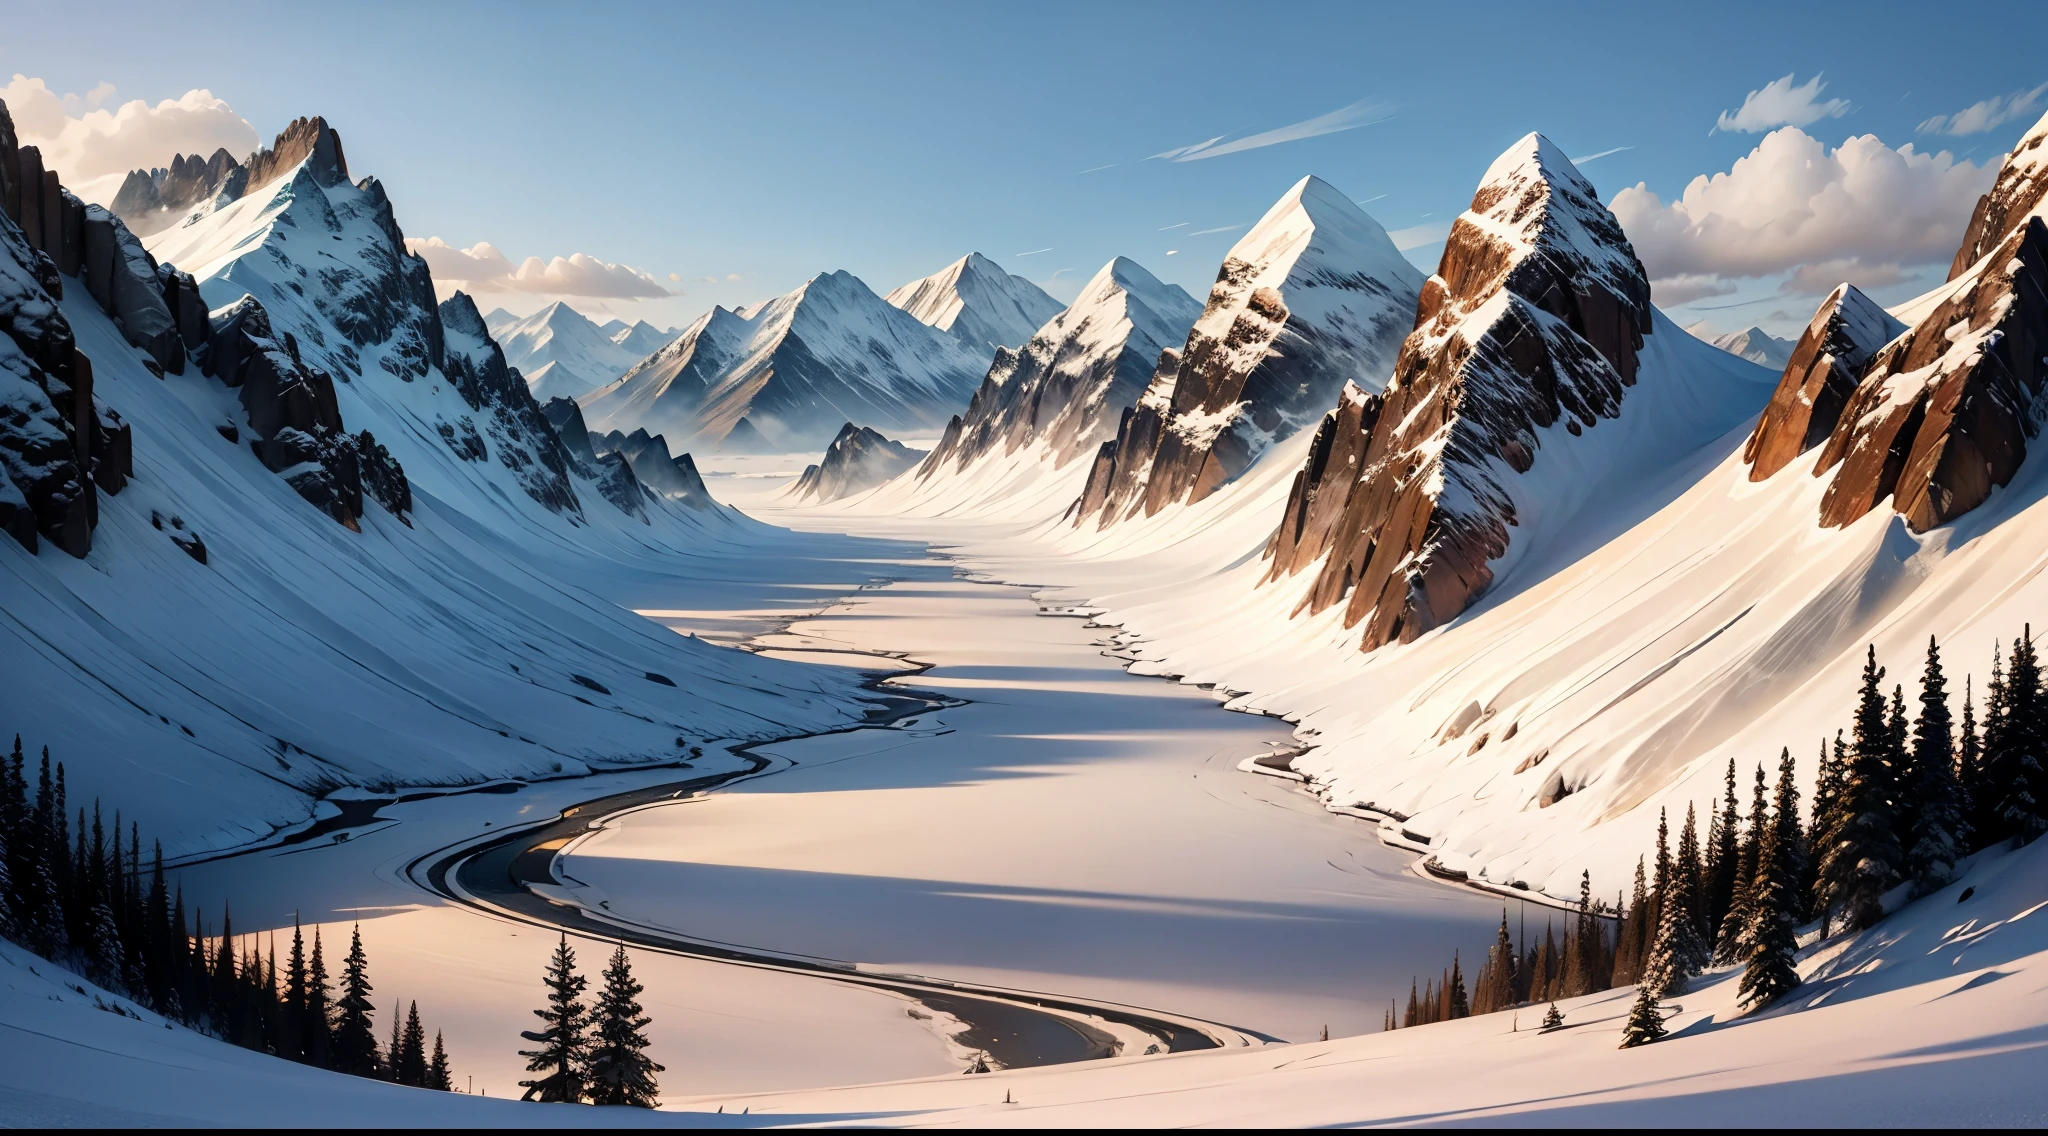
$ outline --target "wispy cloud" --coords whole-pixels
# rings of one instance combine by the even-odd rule
[[[1576,165],[1583,165],[1611,155],[1634,149],[1634,145],[1628,145],[1612,148],[1581,157],[1574,157],[1569,160]]]
[[[1178,223],[1160,228],[1158,231],[1169,231],[1185,227],[1192,222],[1183,221]]]
[[[1354,129],[1385,121],[1393,117],[1397,108],[1391,103],[1367,99],[1310,119],[1225,142],[1226,134],[1190,145],[1167,150],[1151,157],[1174,162],[1201,160]]]
[[[1985,132],[2016,118],[2033,114],[2040,108],[2042,95],[2048,92],[2048,83],[2029,90],[2021,90],[1983,100],[1953,114],[1932,116],[1916,126],[1917,133],[1962,136]]]
[[[1820,100],[1819,96],[1827,87],[1818,73],[1806,83],[1795,86],[1792,73],[1748,93],[1739,109],[1733,112],[1723,111],[1718,117],[1713,131],[1759,133],[1781,126],[1805,126],[1825,118],[1840,118],[1849,112],[1851,105],[1846,99]]]
[[[1079,174],[1086,174],[1108,169],[1118,165],[1121,163],[1111,163],[1079,171]]]
[[[1024,257],[1033,256],[1054,250],[1050,247],[1014,254],[1017,257]]]
[[[1221,226],[1192,232],[1186,235],[1196,236],[1230,232],[1245,228],[1244,224],[1240,223],[1231,225]]]

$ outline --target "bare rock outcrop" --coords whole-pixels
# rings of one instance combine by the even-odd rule
[[[1159,360],[1147,389],[1121,421],[1116,439],[1102,443],[1075,509],[1076,523],[1091,521],[1104,527],[1130,515],[1155,515],[1171,504],[1197,502],[1242,473],[1267,447],[1312,423],[1349,379],[1379,386],[1410,323],[1422,277],[1395,248],[1379,225],[1342,193],[1312,176],[1298,183],[1232,248],[1182,349]]]
[[[2041,216],[2048,194],[2048,116],[2025,135],[1976,209],[1949,280],[1916,322],[1870,358],[1816,462],[1815,473],[1831,477],[1819,508],[1822,526],[1846,526],[1887,500],[1913,531],[1927,531],[1969,512],[2014,478],[2040,430],[2048,337],[2048,233]]]
[[[1408,641],[1462,613],[1493,581],[1490,562],[1506,554],[1517,517],[1508,481],[1532,470],[1543,445],[1562,445],[1618,415],[1639,370],[1638,354],[1653,323],[1647,278],[1619,225],[1568,159],[1546,139],[1532,133],[1497,159],[1450,233],[1438,271],[1424,286],[1415,320],[1383,394],[1351,385],[1322,425],[1270,548],[1273,580],[1322,565],[1301,604],[1313,612],[1343,604],[1345,626],[1364,625],[1361,649]],[[1564,437],[1538,438],[1562,422]]]
[[[614,453],[624,458],[641,485],[665,497],[675,499],[692,508],[704,509],[716,506],[690,454],[673,455],[664,436],[637,429],[628,435],[615,431],[590,437],[590,441],[600,455]]]
[[[557,396],[542,406],[542,413],[555,430],[580,476],[597,484],[600,495],[622,512],[648,524],[645,501],[646,492],[624,455],[609,449],[602,454],[598,452],[579,405],[572,399]]]
[[[1853,285],[1839,285],[1822,303],[1792,351],[1779,384],[1744,448],[1743,460],[1751,465],[1750,481],[1764,481],[1805,452],[1829,438],[1872,355],[1906,328]]]
[[[217,149],[210,159],[196,154],[174,156],[170,166],[129,172],[108,207],[139,236],[147,236],[176,222],[181,216],[198,206],[226,195],[227,200],[236,200],[247,187],[247,169],[224,149]]]

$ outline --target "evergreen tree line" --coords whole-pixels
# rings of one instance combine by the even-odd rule
[[[645,1055],[649,1042],[643,1030],[651,1023],[638,1000],[644,988],[634,979],[623,943],[617,944],[604,973],[604,985],[593,1006],[582,1001],[588,980],[576,971],[575,954],[563,934],[545,970],[546,1005],[534,1011],[544,1028],[520,1034],[536,1048],[519,1052],[536,1078],[520,1082],[524,1100],[652,1108],[659,1102],[656,1074],[666,1070]]]
[[[2029,625],[2006,653],[1996,649],[1981,722],[1967,677],[1960,721],[1953,718],[1938,642],[1929,638],[1915,711],[1910,712],[1902,683],[1884,692],[1885,670],[1868,648],[1851,728],[1822,743],[1811,815],[1803,825],[1794,758],[1782,750],[1774,785],[1757,765],[1745,824],[1733,759],[1702,842],[1692,805],[1673,850],[1668,817],[1661,813],[1654,852],[1638,860],[1631,895],[1616,901],[1613,942],[1584,873],[1576,918],[1559,948],[1547,927],[1542,945],[1516,949],[1504,918],[1473,990],[1470,1011],[1480,1013],[1634,984],[1640,991],[1623,1038],[1626,1047],[1663,1037],[1661,1001],[1687,990],[1688,980],[1710,965],[1743,967],[1739,997],[1746,1009],[1767,1006],[1798,985],[1796,928],[1818,920],[1822,939],[1838,928],[1858,931],[1883,917],[1882,897],[1904,884],[1916,898],[1949,884],[1959,857],[2003,843],[2022,846],[2048,829],[2040,795],[2048,788],[2041,766],[2048,747],[2048,696]],[[1455,998],[1438,997],[1443,1013],[1411,994],[1412,1010],[1398,1021],[1390,1006],[1386,1028],[1454,1017]]]
[[[278,966],[274,934],[266,953],[253,937],[236,938],[226,908],[216,935],[197,911],[189,919],[181,888],[167,888],[161,844],[153,844],[149,870],[143,870],[139,826],[130,822],[125,842],[118,812],[109,835],[96,800],[89,820],[81,806],[75,827],[68,821],[63,764],[53,766],[45,746],[33,795],[28,790],[25,758],[18,735],[11,754],[0,760],[0,933],[42,957],[60,963],[168,1018],[236,1045],[336,1071],[447,1091],[453,1078],[439,1031],[429,1052],[415,1001],[400,1029],[395,1006],[391,1043],[381,1051],[375,1039],[368,965],[358,929],[354,935],[337,990],[332,986],[317,926],[309,956],[303,934],[295,924],[286,964]]]

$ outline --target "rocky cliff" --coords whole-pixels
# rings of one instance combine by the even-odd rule
[[[1378,388],[1412,319],[1422,275],[1401,256],[1379,225],[1335,188],[1311,176],[1294,185],[1226,256],[1203,310],[1178,353],[1161,359],[1143,396],[1123,417],[1116,438],[1101,445],[1075,512],[1077,523],[1108,525],[1133,514],[1152,515],[1174,503],[1199,501],[1246,469],[1268,446],[1315,421],[1349,379]]]
[[[1584,448],[1623,411],[1653,319],[1647,279],[1621,229],[1588,182],[1548,140],[1532,133],[1500,156],[1486,173],[1470,206],[1453,224],[1438,270],[1423,288],[1414,323],[1383,394],[1352,384],[1322,424],[1270,548],[1276,580],[1321,564],[1301,604],[1314,612],[1343,604],[1345,626],[1363,625],[1361,649],[1412,639],[1458,615],[1492,584],[1492,562],[1506,555],[1518,516],[1511,483],[1545,459],[1545,447]]]
[[[590,436],[591,444],[599,455],[616,454],[627,462],[640,483],[652,491],[696,509],[712,508],[716,505],[701,477],[690,454],[672,455],[665,437],[639,429],[629,434],[614,432]]]
[[[1751,466],[1750,479],[1758,482],[1770,477],[1800,454],[1828,440],[1872,355],[1906,328],[1860,291],[1847,283],[1838,286],[1821,304],[1784,365],[1781,381],[1745,446],[1743,457]]]
[[[1201,307],[1180,288],[1160,282],[1137,263],[1119,256],[1090,279],[1072,305],[1041,327],[1019,351],[1002,347],[963,416],[956,417],[918,471],[922,479],[961,471],[990,455],[1014,453],[1027,446],[1040,445],[1057,469],[1113,440],[1121,417],[1144,391],[1160,352],[1183,341]]]
[[[847,423],[828,447],[820,463],[808,466],[789,490],[789,495],[801,501],[824,503],[863,492],[894,478],[918,463],[926,453],[903,445],[870,428]]]
[[[1946,285],[1912,305],[1914,324],[1871,356],[1819,453],[1814,472],[1830,478],[1820,506],[1820,522],[1829,527],[1847,525],[1887,500],[1914,531],[1927,531],[1972,510],[2015,476],[2041,426],[2044,354],[2048,354],[2048,232],[2041,218],[2048,185],[2048,116],[2017,144],[1990,191],[1979,201]]]

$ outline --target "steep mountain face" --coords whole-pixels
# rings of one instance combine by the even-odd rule
[[[678,500],[692,508],[703,509],[715,507],[716,503],[711,497],[690,454],[672,455],[663,435],[649,435],[645,430],[636,430],[629,435],[615,432],[590,436],[590,443],[600,455],[615,454],[625,459],[642,485],[655,492]]]
[[[466,295],[438,305],[425,261],[407,252],[389,201],[376,178],[351,183],[338,137],[318,118],[300,120],[248,161],[248,190],[236,201],[215,200],[148,242],[157,258],[189,270],[205,308],[253,307],[262,314],[261,341],[282,346],[238,353],[283,367],[287,359],[310,379],[314,405],[330,405],[351,431],[372,431],[413,485],[437,494],[517,493],[574,522],[584,518],[566,451]],[[321,420],[275,424],[315,436],[343,434],[337,423]],[[281,463],[308,447],[286,434],[290,444],[264,459],[290,480]],[[346,457],[320,459],[347,498]],[[247,424],[267,447],[278,437],[251,409]],[[218,350],[208,360],[209,372],[248,388],[248,378],[224,372]]]
[[[738,312],[715,307],[672,342],[613,383],[580,399],[591,424],[602,429],[647,428],[693,447],[724,444],[744,420],[769,445],[788,451],[824,444],[845,421],[864,421],[894,432],[936,431],[967,401],[984,368],[980,353],[881,300],[857,278],[843,271],[821,274],[794,292]]]
[[[169,167],[130,171],[108,207],[139,235],[146,236],[173,224],[195,208],[224,194],[232,201],[246,191],[247,169],[224,149],[217,149],[211,158],[203,159],[197,154],[175,157]]]
[[[542,412],[556,432],[581,478],[595,483],[601,495],[622,512],[645,523],[648,519],[645,504],[646,492],[625,456],[613,450],[599,453],[583,418],[580,407],[570,398],[553,398],[543,405]]]
[[[659,329],[644,321],[636,321],[632,324],[612,330],[608,333],[612,342],[633,356],[635,362],[652,354],[673,340],[680,333],[674,329]],[[624,321],[611,321],[618,324]]]
[[[1946,523],[1979,506],[2017,473],[2040,429],[2044,354],[2048,354],[2048,230],[2041,217],[2048,181],[2048,116],[2024,136],[1976,210],[1947,284],[1909,307],[1917,319],[1871,358],[1817,459],[1816,473],[1833,472],[1819,508],[1822,525],[1845,526],[1890,498],[1893,510],[1917,533]]]
[[[1753,326],[1745,330],[1707,337],[1708,342],[1725,351],[1774,370],[1781,370],[1787,365],[1794,347],[1793,343],[1771,335],[1760,328]]]
[[[797,499],[817,503],[828,502],[859,493],[892,479],[918,463],[926,453],[903,445],[870,428],[847,423],[828,447],[820,463],[808,466],[788,492]]]
[[[1782,380],[1748,440],[1743,456],[1751,465],[1750,480],[1764,481],[1798,456],[1829,439],[1871,356],[1906,328],[1854,286],[1844,283],[1824,300],[1782,367]]]
[[[1133,514],[1153,515],[1173,503],[1199,501],[1242,472],[1274,442],[1294,434],[1329,406],[1347,380],[1378,387],[1412,319],[1422,275],[1403,258],[1378,224],[1335,188],[1311,176],[1294,185],[1227,255],[1207,302],[1178,354],[1162,358],[1145,393],[1120,424],[1117,437],[1101,446],[1076,509],[1077,523],[1092,519],[1101,527]]]
[[[1045,323],[1020,350],[1001,348],[965,414],[954,419],[919,471],[922,478],[963,470],[988,455],[1014,453],[1027,446],[1042,445],[1057,470],[1113,438],[1122,414],[1143,393],[1160,352],[1183,341],[1201,307],[1180,288],[1160,282],[1135,262],[1119,256],[1096,274],[1082,289],[1074,304]]]
[[[1511,546],[1556,536],[1587,496],[1680,453],[1753,412],[1758,383],[1726,383],[1710,368],[1691,369],[1684,360],[1714,350],[1652,314],[1647,279],[1620,227],[1582,176],[1548,140],[1532,133],[1503,154],[1486,173],[1469,209],[1454,222],[1438,272],[1424,286],[1414,325],[1383,394],[1352,385],[1322,425],[1270,546],[1272,580],[1321,564],[1301,604],[1314,613],[1343,603],[1345,627],[1362,625],[1361,649],[1409,641],[1462,613],[1506,568]],[[1645,375],[1642,352],[1652,332],[1679,356]]]
[[[946,332],[973,351],[984,353],[1003,347],[1015,348],[1023,343],[1062,306],[1029,280],[1009,274],[981,253],[971,253],[933,275],[910,282],[888,293],[884,300],[931,327]]]
[[[652,351],[637,351],[619,342],[566,303],[556,302],[526,317],[502,324],[492,332],[504,351],[508,365],[522,373],[536,398],[568,397],[577,398],[619,377]]]

